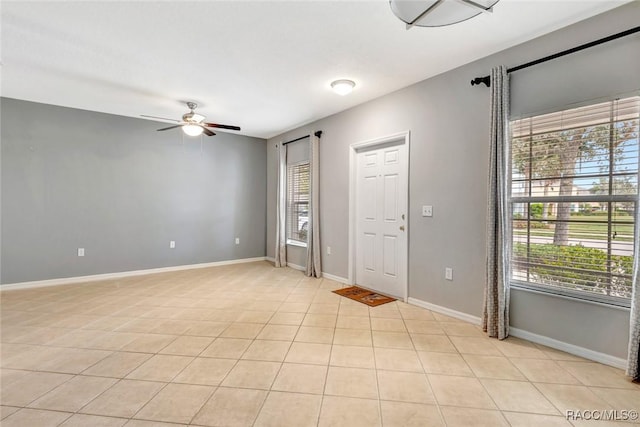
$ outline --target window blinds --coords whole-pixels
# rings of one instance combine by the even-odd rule
[[[287,200],[287,239],[289,242],[306,243],[307,239],[309,212],[309,164],[307,161],[287,166],[287,191],[288,195]]]
[[[511,121],[511,164],[512,250],[512,281],[557,293],[574,294],[587,298],[627,304],[631,294],[631,274],[634,252],[635,213],[638,201],[638,145],[640,98],[637,96]]]

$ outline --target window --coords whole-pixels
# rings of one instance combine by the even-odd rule
[[[287,243],[297,245],[306,246],[309,223],[309,188],[310,177],[309,162],[305,161],[297,164],[288,165],[287,170]]]
[[[640,97],[638,96],[511,121],[511,189],[510,204],[512,212],[512,281],[514,285],[613,304],[628,306],[632,290],[632,269],[634,253],[635,212],[638,207],[638,165]]]

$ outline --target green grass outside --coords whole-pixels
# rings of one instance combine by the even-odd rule
[[[570,220],[589,221],[589,223],[569,223],[569,237],[574,239],[607,240],[607,216],[594,216],[572,215]],[[612,230],[616,232],[616,236],[612,241],[629,242],[633,241],[633,233],[634,231],[633,218],[629,216],[614,215],[614,221],[626,222],[623,224],[616,224],[612,226]],[[531,236],[542,236],[553,237],[555,228],[553,223],[547,223],[548,228],[531,228]],[[527,235],[526,228],[514,228],[513,232],[517,235]],[[539,220],[534,220],[531,224],[541,224]],[[555,217],[548,216],[548,219],[553,220]]]

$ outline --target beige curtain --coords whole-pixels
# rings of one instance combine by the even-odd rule
[[[308,239],[307,244],[306,276],[315,277],[322,277],[321,260],[320,229],[319,226],[319,144],[321,131],[319,131],[310,136],[309,165],[310,163],[310,194]]]
[[[286,267],[287,263],[286,244],[286,199],[287,195],[286,191],[287,175],[287,146],[283,144],[279,144],[278,151],[278,167],[277,190],[276,219],[275,263],[275,267]]]
[[[509,152],[508,133],[509,91],[509,80],[506,67],[499,66],[492,69],[491,76],[491,128],[489,176],[487,223],[487,259],[486,282],[482,323],[483,329],[489,336],[504,339],[509,335],[509,291],[511,238],[510,233],[510,215],[508,203]]]

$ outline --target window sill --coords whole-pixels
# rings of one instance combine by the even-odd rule
[[[530,285],[519,282],[512,282],[510,285],[511,289],[553,297],[565,299],[572,301],[602,306],[614,309],[629,311],[630,309],[630,301],[620,300],[616,301],[603,298],[599,300],[578,294],[574,295],[560,291],[548,290],[545,288]]]
[[[307,247],[307,243],[294,240],[287,240],[286,244],[292,246],[302,247],[306,248]]]

